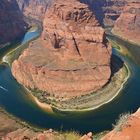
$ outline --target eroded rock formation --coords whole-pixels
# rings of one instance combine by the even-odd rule
[[[102,25],[102,26],[107,27],[113,27],[115,22],[116,21],[123,11],[124,7],[128,5],[130,3],[134,3],[136,4],[140,1],[138,0],[80,0],[81,2],[86,3],[90,6],[90,7],[95,13],[97,17],[97,18]]]
[[[96,91],[104,86],[108,81],[110,77],[111,73],[110,69],[111,51],[111,47],[106,40],[103,28],[99,24],[94,15],[89,9],[87,5],[81,3],[77,0],[68,1],[56,0],[46,14],[44,22],[44,29],[41,37],[37,40],[31,43],[29,48],[25,50],[18,60],[15,60],[12,66],[12,72],[15,78],[22,84],[27,87],[31,89],[37,89],[44,92],[44,97],[47,98],[48,94],[56,98],[70,98],[87,94]]]
[[[52,1],[53,0],[17,0],[17,1],[19,5],[20,10],[21,10],[26,17],[38,20],[42,22],[43,19],[46,12],[47,8],[50,4]]]
[[[95,13],[98,20],[102,26],[108,27],[112,27],[114,24],[114,23],[116,20],[120,15],[124,7],[127,3],[128,0],[80,0],[81,2],[86,3],[90,6],[90,7]]]
[[[123,12],[117,20],[113,29],[112,32],[117,35],[129,41],[131,41],[135,43],[140,44],[140,2],[131,2],[126,6],[125,7]]]
[[[96,17],[100,23],[101,24],[105,26],[113,26],[115,21],[120,15],[122,11],[124,6],[126,5],[129,0],[80,0],[80,1],[89,5],[92,10],[93,10],[96,15]],[[46,12],[47,8],[51,3],[53,1],[49,0],[17,0],[18,3],[21,10],[26,17],[28,17],[42,21]]]
[[[23,20],[22,15],[18,7],[16,0],[1,0],[0,5],[0,44],[2,43],[6,43],[14,40],[19,38],[25,33],[27,25],[26,27],[26,25],[24,21]]]
[[[102,26],[107,27],[114,27],[113,29],[113,33],[125,39],[133,42],[139,44],[140,42],[139,36],[140,34],[140,1],[138,0],[81,0],[81,2],[87,3],[90,7],[95,13]],[[115,28],[114,26],[115,24]]]

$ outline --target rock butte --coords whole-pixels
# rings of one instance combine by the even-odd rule
[[[46,13],[43,24],[43,31],[41,37],[35,41],[30,44],[29,48],[25,50],[18,60],[15,60],[12,65],[12,72],[15,78],[22,84],[28,88],[33,89],[37,89],[47,93],[51,96],[56,98],[62,98],[66,99],[91,93],[96,91],[104,86],[109,80],[111,73],[110,66],[111,56],[112,50],[105,37],[104,29],[100,26],[94,14],[90,11],[88,6],[79,2],[78,0],[68,0],[64,1],[60,0],[56,0],[48,10]],[[47,98],[46,94],[43,95]]]

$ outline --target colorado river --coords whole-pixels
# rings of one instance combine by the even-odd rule
[[[134,45],[128,44],[121,40],[116,40],[118,44],[123,45],[121,47],[126,46],[127,52],[129,52],[129,55],[125,54],[125,55],[121,54],[114,49],[113,48],[113,52],[123,59],[125,63],[129,66],[131,72],[131,76],[123,89],[119,95],[114,100],[100,108],[96,110],[83,113],[74,114],[72,113],[58,114],[60,113],[52,114],[48,113],[42,109],[34,102],[29,97],[22,86],[16,82],[11,73],[10,67],[6,64],[2,63],[0,66],[0,107],[2,107],[8,112],[26,122],[34,126],[41,128],[52,128],[58,130],[75,130],[81,132],[87,132],[91,131],[96,132],[100,132],[109,129],[111,129],[112,125],[121,113],[128,112],[133,112],[137,110],[140,105],[140,85],[139,87],[140,79],[140,64],[137,58],[140,53],[140,48]],[[34,32],[30,32],[26,33],[24,38],[22,44],[38,36],[40,32],[36,31]],[[0,49],[1,58],[2,58],[8,50]],[[111,38],[114,40],[116,38]]]

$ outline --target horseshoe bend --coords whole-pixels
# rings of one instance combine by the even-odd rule
[[[118,91],[127,78],[127,69],[121,60],[112,54],[112,49],[110,44],[106,38],[106,35],[104,30],[100,25],[94,13],[89,9],[88,5],[82,3],[77,0],[66,0],[64,1],[60,0],[56,0],[48,9],[45,14],[43,25],[43,30],[41,36],[37,40],[30,42],[29,47],[22,52],[18,59],[13,62],[12,67],[12,73],[18,82],[27,88],[32,91],[33,95],[37,97],[40,101],[51,104],[59,108],[66,109],[70,108],[73,109],[79,108],[77,109],[90,108],[95,102],[96,106],[102,104],[106,102],[112,98]]]

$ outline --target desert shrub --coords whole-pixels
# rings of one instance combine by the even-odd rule
[[[80,135],[76,132],[68,132],[63,135],[65,135],[65,139],[68,140],[79,140],[80,139]]]
[[[120,115],[118,121],[117,119],[115,126],[113,123],[114,130],[117,131],[121,131],[124,126],[127,126],[128,120],[130,117],[131,113],[127,112],[129,113],[125,113]]]

